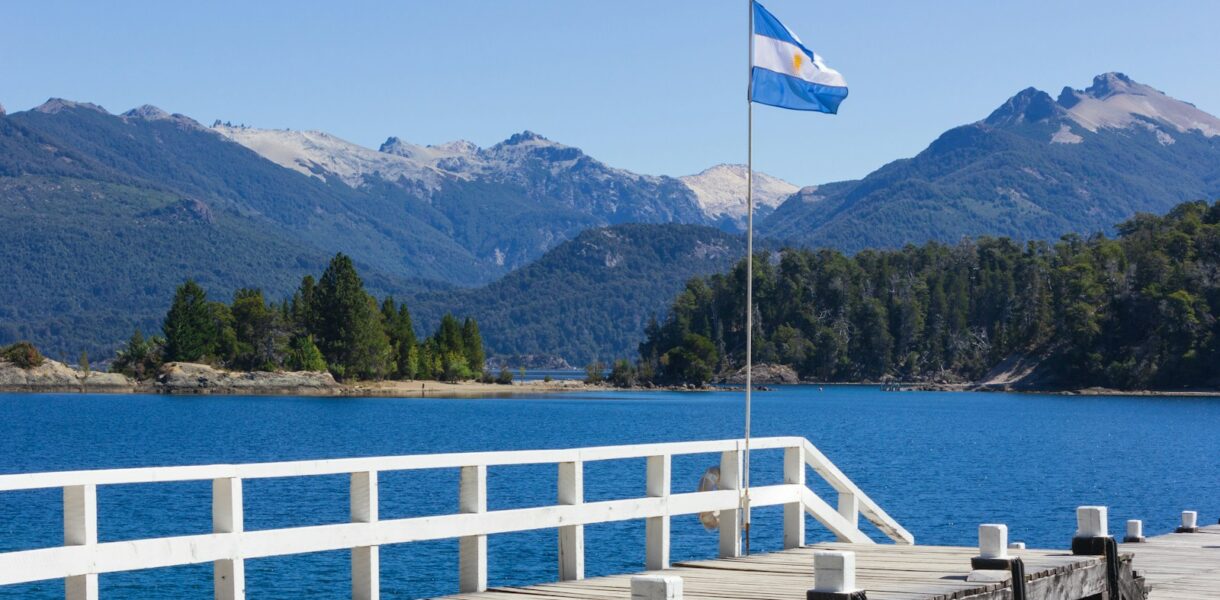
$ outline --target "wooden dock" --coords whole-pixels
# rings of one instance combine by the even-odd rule
[[[814,580],[813,555],[816,550],[849,550],[856,553],[858,586],[866,592],[869,600],[996,600],[1013,598],[1010,584],[966,582],[977,548],[961,547],[820,543],[797,549],[746,557],[677,563],[663,574],[683,577],[684,597],[689,600],[730,600],[803,599]],[[1123,569],[1143,576],[1151,587],[1150,600],[1215,600],[1220,598],[1220,524],[1200,528],[1198,533],[1171,534],[1149,538],[1145,543],[1120,545]],[[1013,549],[1011,554],[1025,561],[1029,598],[1087,598],[1105,591],[1105,565],[1103,557],[1075,556],[1065,550]],[[512,588],[491,588],[486,592],[450,596],[444,600],[625,600],[631,598],[630,574]]]
[[[663,574],[682,576],[685,600],[729,600],[804,599],[814,580],[813,555],[816,550],[850,550],[856,553],[857,586],[866,591],[868,600],[946,600],[955,599],[988,600],[1012,599],[1011,588],[1008,584],[967,582],[972,557],[978,554],[978,548],[931,546],[870,545],[847,543],[821,543],[802,548],[738,558],[708,560],[677,563]],[[1100,593],[1104,588],[1105,563],[1103,557],[1075,556],[1062,550],[1013,550],[1011,555],[1021,557],[1025,562],[1031,598],[1083,598]],[[445,600],[626,600],[631,599],[630,574],[515,588],[491,588],[487,592],[449,596]]]
[[[1212,525],[1199,528],[1198,533],[1177,533],[1147,538],[1146,543],[1120,544],[1121,552],[1134,554],[1134,569],[1144,576],[1152,588],[1149,598],[1153,600],[1215,600],[1220,597],[1220,525]]]

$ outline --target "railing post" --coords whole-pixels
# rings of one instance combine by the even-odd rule
[[[89,484],[63,487],[63,496],[64,544],[68,546],[97,545],[97,518],[96,485]],[[65,578],[65,600],[98,600],[98,577],[96,572]]]
[[[646,570],[661,570],[669,568],[670,552],[670,519],[667,503],[664,515],[646,519]],[[668,499],[671,492],[672,470],[672,458],[667,454],[647,457],[647,470],[646,489],[648,497],[658,497]]]
[[[859,503],[858,498],[854,493],[841,491],[838,497],[838,513],[845,519],[855,528],[859,529]],[[841,536],[837,536],[837,541],[844,542],[849,540]]]
[[[379,546],[366,546],[351,548],[351,580],[353,600],[379,600]],[[373,523],[379,519],[379,502],[378,473],[374,471],[350,473],[350,520],[355,523]]]
[[[584,578],[584,525],[559,526],[559,581],[579,580]],[[560,505],[578,505],[583,503],[583,461],[559,463],[558,500]]]
[[[784,505],[783,532],[783,543],[785,549],[799,548],[805,544],[805,517],[803,503],[799,501]],[[803,447],[799,446],[784,449],[784,483],[805,486],[806,464],[804,458]]]
[[[737,557],[741,555],[741,521],[738,508],[720,511],[719,522],[719,557]],[[725,489],[741,490],[742,485],[742,453],[740,449],[722,452],[720,464],[720,488]]]
[[[488,560],[486,535],[459,537],[459,589],[461,593],[471,593],[482,592],[487,589],[487,572]],[[487,511],[487,495],[486,491],[487,469],[485,465],[461,467],[459,486],[459,512],[464,513],[482,513]]]
[[[214,533],[241,533],[244,529],[242,487],[242,480],[238,478],[218,478],[213,480],[212,515]],[[243,559],[236,559],[223,559],[214,561],[214,599],[219,600],[245,600],[245,576]]]

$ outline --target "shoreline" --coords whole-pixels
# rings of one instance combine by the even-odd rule
[[[140,382],[130,386],[100,385],[0,385],[0,394],[57,394],[201,396],[286,396],[349,398],[507,398],[536,394],[604,392],[706,392],[741,391],[740,387],[707,386],[703,387],[668,386],[620,388],[604,384],[588,384],[578,380],[533,381],[496,384],[473,381],[459,382],[427,381],[394,381],[339,383],[327,388],[287,386],[234,387],[230,386],[201,387],[188,389],[166,387],[152,382]],[[963,384],[901,386],[887,391],[894,392],[967,392],[1027,394],[1032,395],[1191,398],[1220,398],[1220,389],[1160,390],[1117,390],[1105,388],[1063,389],[1001,389]],[[886,385],[872,382],[801,382],[797,384],[761,384],[755,391],[766,392],[789,385],[852,387],[878,387]]]
[[[1155,389],[1135,390],[1125,390],[1097,387],[1067,389],[1061,388],[1027,388],[1017,389],[992,385],[978,384],[876,384],[874,385],[894,385],[896,389],[892,390],[898,392],[914,391],[923,392],[967,392],[1027,394],[1073,396],[1112,396],[1135,397],[1182,397],[1197,398],[1220,397],[1220,388],[1196,388],[1177,390],[1159,390]]]
[[[401,398],[454,397],[506,397],[540,393],[582,392],[624,389],[579,382],[560,385],[541,382],[516,383],[507,385],[476,382],[404,381],[344,383],[324,388],[284,386],[237,387],[227,386],[203,387],[188,389],[166,387],[152,382],[140,382],[130,386],[64,385],[0,385],[0,394],[82,394],[115,395],[128,394],[182,396],[288,396],[349,398],[372,397]],[[648,388],[637,388],[643,392]]]
[[[0,362],[0,394],[103,394],[347,397],[422,398],[501,398],[535,394],[583,392],[674,392],[742,391],[741,385],[689,385],[616,387],[604,382],[591,384],[575,379],[517,381],[507,384],[472,381],[450,382],[427,380],[338,382],[328,373],[300,372],[241,372],[220,370],[206,365],[190,363],[166,363],[154,380],[138,381],[120,374],[80,371],[48,359],[43,365],[23,370],[7,362]],[[797,381],[788,383],[760,380],[755,390],[767,392],[774,386],[797,385],[822,386],[878,386],[882,391],[969,392],[1005,392],[1027,394],[1083,396],[1220,398],[1220,389],[1204,388],[1169,390],[1119,390],[1097,387],[1075,389],[1020,387],[1000,384],[958,383],[842,382]]]

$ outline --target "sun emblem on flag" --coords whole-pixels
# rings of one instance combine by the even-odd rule
[[[798,52],[793,54],[793,58],[792,60],[793,64],[794,72],[800,74],[801,68],[803,62],[803,58],[801,53]]]

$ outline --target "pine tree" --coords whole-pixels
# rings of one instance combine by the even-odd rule
[[[415,349],[417,342],[410,313],[405,303],[396,306],[393,298],[387,297],[383,302],[381,310],[387,335],[392,349],[393,359],[393,375],[400,379],[413,379],[416,375],[416,366],[415,361],[412,357],[418,353]]]
[[[483,373],[483,366],[485,362],[485,353],[483,343],[477,322],[472,318],[466,318],[462,330],[462,337],[465,355],[468,364],[473,372],[477,375]]]
[[[387,374],[391,356],[390,346],[376,301],[364,291],[363,284],[350,258],[339,253],[332,260],[318,283],[314,294],[313,309],[315,324],[311,331],[316,336],[317,344],[330,368],[337,377],[374,379],[383,377]]]
[[[241,289],[236,292],[231,310],[236,342],[235,366],[249,370],[274,370],[279,362],[282,332],[279,326],[279,313],[272,307],[267,305],[260,289]]]
[[[324,358],[314,342],[312,336],[306,335],[294,339],[286,360],[286,367],[292,371],[300,371],[323,372],[327,370],[327,365]]]
[[[218,334],[213,309],[207,300],[206,291],[193,280],[188,280],[176,290],[176,294],[163,323],[163,331],[166,338],[165,357],[167,361],[193,362],[198,361],[212,354],[216,350]]]
[[[318,324],[316,305],[316,282],[312,275],[306,275],[295,293],[290,303],[290,311],[294,327],[301,331],[316,331]]]

